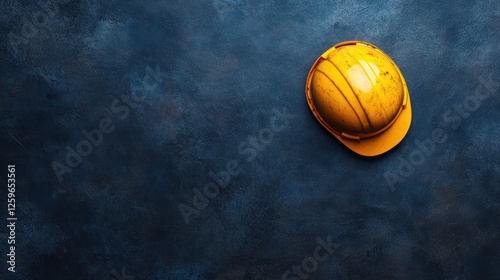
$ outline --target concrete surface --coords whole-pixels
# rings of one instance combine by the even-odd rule
[[[499,163],[500,1],[399,1],[267,1],[226,0],[112,1],[72,0],[23,2],[2,0],[0,18],[0,149],[2,185],[7,185],[7,164],[16,164],[16,273],[7,271],[7,227],[1,226],[1,279],[327,279],[500,279],[500,167]],[[304,87],[308,70],[319,55],[334,44],[347,40],[363,40],[377,45],[396,61],[408,82],[413,108],[413,123],[404,141],[389,153],[369,159],[354,155],[318,124],[306,105]],[[2,223],[7,223],[7,189],[1,186]]]

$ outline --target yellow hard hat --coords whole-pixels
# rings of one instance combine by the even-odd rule
[[[408,88],[401,72],[393,60],[380,49],[368,43],[357,41],[348,41],[336,45],[325,52],[316,60],[309,73],[306,85],[306,98],[312,112],[319,122],[334,136],[350,149],[358,154],[365,156],[375,156],[386,152],[394,147],[403,139],[410,127],[412,116],[412,112]]]

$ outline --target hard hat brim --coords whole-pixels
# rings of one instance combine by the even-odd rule
[[[409,94],[406,106],[392,125],[387,130],[380,134],[372,137],[359,140],[352,140],[345,138],[338,134],[332,133],[338,140],[355,153],[365,156],[376,156],[387,152],[401,142],[409,130],[412,118],[412,109]]]

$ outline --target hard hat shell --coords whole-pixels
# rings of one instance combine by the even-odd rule
[[[306,84],[306,96],[309,107],[316,118],[328,131],[352,151],[364,156],[375,156],[386,152],[394,147],[404,138],[410,127],[412,116],[412,111],[409,93],[405,80],[400,70],[391,58],[380,49],[368,43],[359,41],[348,41],[336,45],[325,52],[316,60],[309,73]]]

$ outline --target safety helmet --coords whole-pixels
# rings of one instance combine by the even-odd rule
[[[394,147],[403,139],[410,127],[412,116],[412,112],[408,88],[401,72],[393,60],[380,49],[368,43],[357,41],[348,41],[336,45],[325,52],[316,60],[309,73],[306,85],[306,96],[309,107],[316,118],[328,131],[350,149],[358,154],[365,156],[375,156],[386,152]]]

